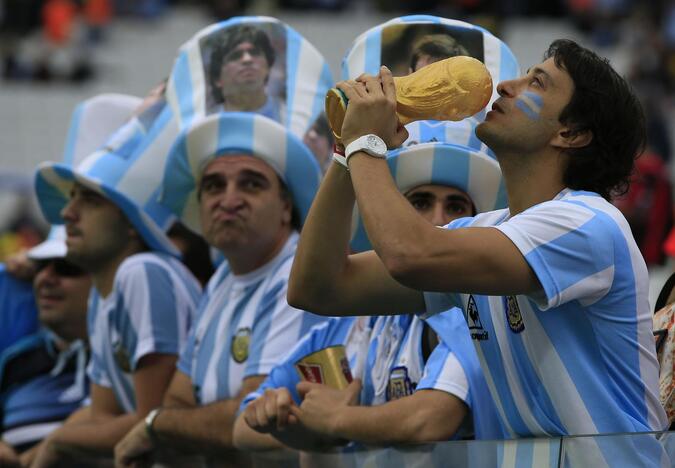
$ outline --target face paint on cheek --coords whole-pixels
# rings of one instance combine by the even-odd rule
[[[529,119],[534,120],[539,120],[543,102],[542,97],[534,93],[529,92],[525,92],[516,98],[516,107],[522,111]]]

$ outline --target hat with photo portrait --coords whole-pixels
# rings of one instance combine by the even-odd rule
[[[47,162],[38,166],[35,179],[36,191],[41,208],[47,220],[53,224],[64,224],[61,211],[68,201],[70,191],[74,183],[78,183],[108,199],[120,208],[150,249],[179,257],[179,252],[165,233],[175,221],[175,217],[157,201],[157,192],[169,146],[173,142],[178,131],[171,109],[162,98],[141,114],[130,119],[110,136],[104,144],[75,166]]]
[[[160,197],[161,201],[191,229],[200,233],[199,208],[197,193],[202,172],[213,158],[236,154],[248,154],[261,159],[271,166],[288,188],[296,211],[303,222],[320,181],[321,170],[310,150],[303,142],[303,137],[322,114],[325,94],[333,84],[328,64],[315,47],[293,29],[273,17],[238,17],[213,25],[199,32],[181,47],[168,83],[167,98],[180,115],[182,131],[172,148],[165,174]],[[209,62],[213,56],[213,49],[222,37],[243,29],[265,32],[275,55],[266,91],[281,102],[280,111],[273,116],[261,110],[227,111],[210,106]]]

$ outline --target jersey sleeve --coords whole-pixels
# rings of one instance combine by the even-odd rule
[[[614,277],[615,240],[623,236],[618,225],[607,213],[591,209],[578,202],[560,200],[543,203],[525,211],[496,227],[514,243],[536,275],[542,287],[540,292],[530,297],[543,310],[559,306],[573,300],[578,300],[582,305],[587,306],[601,299],[608,293],[612,285]]]
[[[426,363],[422,377],[415,390],[430,389],[442,391],[453,395],[468,404],[469,384],[465,373],[460,363],[452,351],[441,341],[435,348]]]
[[[295,363],[307,355],[328,347],[344,343],[349,327],[353,322],[353,317],[343,319],[333,318],[314,327],[284,356],[278,364],[274,366],[258,389],[248,394],[241,403],[239,411],[243,411],[249,403],[262,395],[268,389],[287,387],[297,405],[301,402],[295,386],[302,380],[295,367]]]
[[[115,311],[114,322],[120,335],[121,344],[128,354],[131,371],[135,370],[139,361],[143,356],[154,353],[173,354],[177,355],[180,350],[182,333],[179,306],[180,302],[176,297],[181,289],[175,287],[167,266],[152,262],[135,262],[125,268],[119,279],[119,304]]]

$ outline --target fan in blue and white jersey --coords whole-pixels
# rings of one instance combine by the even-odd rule
[[[231,429],[241,397],[255,389],[281,358],[315,325],[326,319],[289,306],[286,299],[288,280],[299,233],[320,182],[321,170],[302,138],[322,112],[323,97],[332,83],[325,60],[312,45],[291,28],[270,17],[235,18],[204,29],[182,46],[167,87],[169,103],[180,112],[182,131],[171,149],[161,190],[161,200],[186,226],[202,234],[207,242],[225,258],[211,279],[199,307],[199,316],[180,359],[175,378],[167,397],[171,401],[181,401],[182,408],[164,408],[153,414],[152,430],[160,436],[151,440],[141,424],[119,445],[117,459],[128,464],[155,446],[166,446],[187,454],[199,446],[207,456],[231,449]],[[252,104],[236,108],[233,104],[254,103],[260,65],[268,71],[264,93],[283,98],[285,104],[270,115]],[[245,93],[239,86],[248,79],[250,86]],[[232,97],[234,87],[247,96]]]
[[[120,436],[120,428],[130,429],[138,418],[160,403],[193,320],[201,290],[199,283],[179,260],[180,253],[166,234],[176,218],[156,201],[166,150],[177,132],[171,109],[162,97],[152,96],[144,103],[139,99],[122,126],[117,128],[107,139],[77,165],[43,163],[36,173],[36,190],[43,213],[53,224],[66,224],[67,258],[92,274],[94,285],[89,300],[88,323],[91,351],[88,373],[92,383],[91,414],[104,415],[103,419],[86,417],[76,425],[66,425],[50,436],[50,443],[89,449],[106,447],[111,453]]]
[[[433,316],[425,323],[414,315],[359,317],[336,319],[317,327],[285,357],[283,363],[274,368],[263,384],[244,399],[235,428],[235,442],[242,448],[259,450],[287,444],[295,448],[310,448],[322,438],[332,440],[345,439],[367,444],[419,442],[441,440],[473,434],[482,439],[500,438],[504,436],[479,365],[466,323],[459,309],[454,308]],[[499,189],[501,176],[497,163],[488,156],[461,146],[436,143],[427,143],[393,151],[387,159],[391,172],[397,174],[397,186],[421,215],[431,223],[442,225],[449,220],[494,208],[500,199],[495,196]],[[358,392],[358,406],[346,408],[344,399],[324,400],[325,413],[312,415],[311,421],[340,419],[345,423],[338,432],[331,432],[308,423],[309,434],[295,433],[293,424],[280,431],[275,430],[277,424],[287,425],[287,421],[278,422],[271,414],[268,422],[257,416],[287,397],[284,408],[287,413],[291,405],[308,412],[296,387],[301,380],[294,364],[307,355],[335,345],[344,345],[353,377],[361,379],[362,387],[348,388],[347,392]],[[359,226],[352,244],[368,249],[368,242]],[[462,424],[465,415],[471,412],[474,426]],[[435,348],[429,345],[430,335],[441,339]],[[324,386],[316,385],[312,391],[330,393]],[[377,412],[368,407],[383,405]],[[426,428],[419,432],[420,424]]]
[[[497,99],[475,133],[495,151],[503,171],[510,208],[453,221],[444,229],[433,229],[416,217],[393,187],[392,177],[383,164],[362,150],[349,164],[350,185],[335,182],[345,175],[329,171],[302,234],[301,247],[313,255],[297,257],[289,295],[291,302],[328,315],[365,304],[400,313],[426,309],[427,314],[439,313],[451,307],[462,307],[501,422],[509,437],[525,437],[660,431],[668,425],[658,397],[658,370],[647,298],[648,274],[625,219],[609,200],[627,186],[634,163],[646,140],[641,105],[629,86],[603,58],[567,39],[552,42],[542,61],[523,76],[499,83]],[[571,466],[664,466],[666,456],[655,437],[616,442],[600,437],[579,443],[588,447],[568,453]],[[366,115],[380,115],[377,125],[355,113],[345,116],[350,139],[373,133],[396,145],[402,135],[396,130],[397,116],[376,99],[368,100],[346,85],[339,86]],[[334,255],[344,252],[344,236],[331,236],[323,226],[329,221],[343,226],[350,213],[333,201],[355,194],[375,251],[357,257]],[[318,291],[332,299],[324,304],[313,296]],[[379,78],[386,84],[392,78],[384,67]],[[390,99],[392,86],[384,86],[383,93]]]

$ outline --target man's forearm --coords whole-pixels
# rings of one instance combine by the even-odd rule
[[[204,406],[185,408],[163,408],[156,418],[153,425],[153,430],[157,437],[159,446],[172,448],[186,454],[195,453],[212,456],[228,452],[234,449],[233,444],[233,427],[239,404],[239,399],[229,399],[220,401]]]
[[[437,234],[436,228],[421,217],[398,190],[390,173],[386,161],[373,158],[366,154],[356,153],[350,160],[351,178],[361,216],[370,240],[374,249],[392,275],[396,274],[403,261],[410,258],[415,259],[420,257],[421,253],[415,252],[415,248],[425,249],[434,241],[425,239],[430,235]]]
[[[309,307],[319,302],[329,308],[335,304],[330,297],[335,280],[344,268],[348,252],[351,229],[351,220],[354,203],[354,194],[348,172],[344,168],[333,163],[323,180],[303,228],[289,281],[288,298],[290,304],[296,307],[309,309],[321,313],[325,311]]]
[[[84,414],[80,414],[52,433],[48,438],[48,442],[54,445],[57,450],[66,452],[81,451],[96,454],[112,455],[116,443],[140,420],[136,414],[129,414],[107,417],[89,417],[85,419]]]
[[[409,396],[380,405],[374,406],[348,406],[342,411],[336,422],[333,436],[352,441],[373,445],[384,445],[408,443],[422,443],[448,439],[452,436],[463,419],[466,411],[459,403],[451,405],[420,405],[413,397]]]

